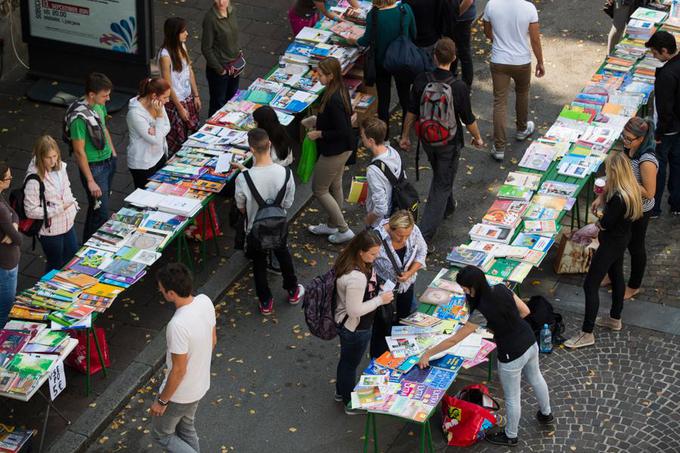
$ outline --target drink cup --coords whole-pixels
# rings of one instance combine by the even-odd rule
[[[598,195],[604,193],[606,182],[605,178],[601,177],[597,178],[594,182],[594,193]]]

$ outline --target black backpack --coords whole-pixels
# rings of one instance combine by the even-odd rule
[[[538,341],[540,342],[540,332],[544,325],[548,324],[552,334],[553,344],[559,345],[564,342],[565,325],[561,314],[554,312],[553,308],[549,301],[544,297],[540,295],[536,295],[531,297],[527,305],[531,313],[525,319],[530,325]]]
[[[252,195],[258,204],[258,210],[255,216],[248,238],[251,246],[258,250],[271,250],[279,248],[286,244],[288,229],[288,222],[286,212],[281,206],[286,192],[288,182],[290,178],[291,170],[286,167],[286,177],[283,186],[279,191],[275,199],[265,201],[258,192],[248,171],[243,172],[244,177]]]
[[[325,273],[316,277],[309,283],[305,285],[305,293],[303,297],[302,306],[304,312],[305,320],[311,334],[324,340],[330,340],[336,337],[340,329],[345,323],[348,318],[347,314],[339,325],[335,320],[335,314],[337,306],[336,277],[335,270],[332,268]]]
[[[406,178],[405,172],[402,167],[399,179],[397,179],[390,169],[386,165],[383,161],[378,160],[371,163],[382,171],[392,186],[392,206],[391,213],[403,209],[411,212],[415,220],[417,221],[419,205],[419,196],[417,191],[413,186]]]
[[[49,221],[47,211],[47,203],[45,197],[45,186],[43,182],[37,174],[29,174],[26,178],[22,187],[11,191],[9,197],[9,204],[16,213],[19,218],[19,223],[18,230],[26,236],[33,238],[33,249],[35,249],[35,240],[38,236],[40,231],[45,223],[49,227]],[[39,196],[40,204],[43,209],[43,219],[31,219],[26,214],[24,205],[25,199],[25,192],[26,184],[33,179],[39,182]]]

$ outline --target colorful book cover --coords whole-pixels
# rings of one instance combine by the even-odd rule
[[[545,181],[541,186],[538,193],[542,194],[565,197],[571,197],[575,194],[578,189],[578,185],[570,183],[555,181]]]
[[[521,222],[522,214],[527,210],[528,203],[524,201],[500,200],[495,200],[492,205],[487,211],[482,219],[483,223],[511,228],[515,227]]]
[[[497,195],[497,197],[511,200],[515,200],[528,201],[531,197],[533,195],[533,191],[529,189],[524,187],[520,187],[512,185],[507,185],[503,184],[499,189]]]
[[[402,319],[402,323],[412,325],[419,327],[431,327],[440,324],[441,320],[433,316],[423,313],[419,312],[415,312],[407,317]]]
[[[419,299],[419,301],[425,303],[435,305],[440,305],[448,303],[453,295],[453,293],[449,291],[439,288],[427,287]]]
[[[132,278],[136,278],[139,274],[145,270],[146,265],[138,262],[132,261],[127,260],[119,257],[114,259],[104,270],[107,273],[118,275],[125,277]]]
[[[51,366],[56,359],[57,358],[49,358],[39,357],[27,354],[17,353],[12,359],[7,368],[10,371],[16,372],[22,376],[40,376],[48,371]]]
[[[463,364],[465,360],[464,358],[452,354],[448,354],[443,357],[436,360],[430,361],[430,366],[440,368],[447,369],[457,373],[460,368]]]
[[[0,330],[0,353],[14,354],[19,352],[22,348],[31,338],[31,334],[26,332],[17,331],[2,329],[4,330]]]
[[[399,358],[393,356],[388,350],[379,357],[375,359],[376,364],[384,367],[397,370],[396,369],[403,363],[405,359],[404,357]]]
[[[513,229],[492,225],[477,223],[469,232],[469,234],[472,239],[483,241],[506,243],[511,239]]]
[[[468,249],[458,246],[460,247],[454,247],[450,253],[446,257],[447,261],[462,266],[470,265],[480,267],[488,258],[488,254],[482,251]]]
[[[513,270],[520,264],[516,261],[500,258],[498,259],[496,259],[491,267],[486,273],[491,276],[498,277],[504,280],[508,280]]]
[[[542,176],[541,174],[524,172],[510,172],[506,178],[504,185],[508,185],[522,187],[526,188],[530,190],[537,190],[539,186]]]

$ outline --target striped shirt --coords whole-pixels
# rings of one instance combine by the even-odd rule
[[[631,159],[631,163],[633,172],[636,179],[641,186],[642,184],[642,179],[640,169],[640,165],[644,162],[652,162],[658,169],[659,165],[658,161],[654,153],[648,152],[643,154],[637,159]],[[654,198],[649,199],[642,197],[643,205],[643,212],[647,212],[652,210],[654,206],[655,202]]]

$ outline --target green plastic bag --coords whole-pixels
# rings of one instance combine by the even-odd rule
[[[305,136],[302,146],[301,158],[300,158],[297,169],[297,173],[302,183],[307,183],[312,175],[317,158],[317,149],[316,142]]]

